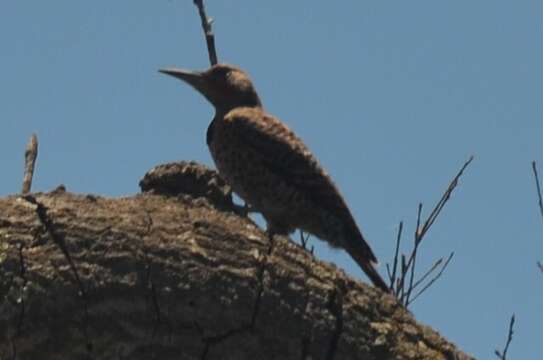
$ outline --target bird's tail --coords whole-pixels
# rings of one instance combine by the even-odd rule
[[[366,256],[357,251],[354,251],[350,249],[346,249],[350,255],[357,263],[375,286],[388,293],[391,291],[389,287],[378,272],[376,268],[375,263]]]

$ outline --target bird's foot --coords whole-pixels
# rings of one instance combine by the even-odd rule
[[[242,217],[248,217],[249,214],[257,212],[255,209],[246,203],[244,205],[240,205],[234,204],[234,212],[238,215]]]

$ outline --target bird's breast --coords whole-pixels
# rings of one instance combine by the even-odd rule
[[[215,119],[209,126],[207,132],[207,141],[209,149],[218,171],[223,178],[229,183],[236,192],[240,192],[240,179],[245,173],[242,166],[247,164],[246,158],[247,154],[243,150],[238,141],[232,133],[222,130],[221,119]]]
[[[211,146],[211,144],[213,140],[214,133],[215,119],[209,124],[209,125],[207,129],[206,136],[206,142],[208,146]]]

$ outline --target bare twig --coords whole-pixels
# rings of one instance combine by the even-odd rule
[[[451,194],[457,186],[460,178],[463,174],[465,170],[473,160],[475,158],[471,155],[470,158],[467,160],[451,182],[442,197],[432,211],[430,215],[425,222],[420,232],[420,238],[422,239],[427,232],[433,224],[450,198]]]
[[[535,178],[537,192],[539,209],[542,217],[543,217],[543,200],[542,196],[541,185],[538,174],[537,165],[535,161],[532,162],[532,167],[534,175],[534,180]],[[541,272],[543,272],[543,265],[541,262],[537,262],[537,264]]]
[[[538,202],[541,215],[543,218],[543,201],[541,188],[541,184],[539,180],[538,172],[536,163],[534,160],[532,163],[532,167],[536,184],[538,198]]]
[[[399,250],[400,246],[401,238],[403,230],[403,221],[401,221],[399,225],[397,238],[396,242],[395,253],[393,263],[393,267],[392,274],[389,274],[390,284],[390,289],[394,291],[394,285],[396,282],[396,277],[398,261]],[[389,269],[389,265],[387,263],[387,269]]]
[[[22,194],[26,194],[30,192],[32,184],[35,166],[36,161],[38,153],[38,140],[36,134],[32,134],[25,151],[25,162],[24,175],[22,189]]]
[[[214,34],[212,30],[212,20],[206,15],[205,8],[203,0],[194,0],[194,5],[197,6],[203,29],[206,40],[209,58],[211,66],[215,65],[218,63],[216,51],[215,46],[215,39]]]
[[[451,196],[465,170],[473,160],[472,155],[463,165],[457,173],[438,202],[434,207],[426,220],[422,221],[422,215],[423,205],[421,202],[418,206],[417,216],[413,247],[408,257],[402,253],[401,259],[398,259],[398,255],[400,246],[403,224],[401,223],[396,242],[395,254],[391,272],[390,267],[387,263],[387,269],[390,282],[390,287],[392,291],[400,301],[406,307],[422,294],[440,278],[452,259],[455,253],[451,253],[444,263],[442,258],[438,259],[419,279],[416,279],[416,266],[419,247],[424,237],[435,222]],[[413,296],[414,290],[423,284],[430,275],[439,269],[439,271],[422,289]],[[399,275],[395,275],[399,264],[401,265],[399,269]]]
[[[405,287],[404,288],[405,281],[405,277],[406,276],[402,275],[399,280],[398,286],[399,288],[399,293],[397,293],[397,296],[401,299],[403,299],[404,295],[404,291]],[[402,274],[406,274],[408,270],[406,258],[405,254],[401,254],[401,270]]]
[[[422,239],[420,228],[423,205],[422,203],[419,203],[417,214],[417,223],[414,236],[414,245],[410,260],[410,262],[412,258],[409,285],[406,295],[405,300],[406,308],[409,303],[412,291],[414,287],[413,284],[414,284],[416,261],[418,249]]]
[[[498,350],[495,350],[495,355],[501,360],[506,360],[507,356],[507,352],[509,348],[511,342],[512,342],[514,331],[515,315],[513,314],[511,318],[509,326],[508,337],[503,352],[500,353]]]
[[[405,306],[407,307],[414,302],[417,298],[434,284],[442,275],[449,264],[454,255],[454,252],[451,252],[451,253],[441,268],[441,269],[438,274],[427,283],[413,298],[406,302]],[[433,271],[432,268],[431,271]]]
[[[413,289],[417,288],[420,284],[424,282],[428,276],[434,272],[443,262],[444,258],[442,257],[435,261],[432,265],[413,285]]]

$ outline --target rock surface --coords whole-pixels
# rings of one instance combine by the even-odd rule
[[[186,179],[170,167],[163,168],[174,183],[207,183],[196,191],[197,186],[183,186],[183,196],[157,195],[156,191],[130,197],[113,199],[90,195],[78,195],[61,191],[23,197],[13,196],[0,199],[0,359],[356,359],[472,359],[431,329],[418,323],[393,297],[352,279],[334,266],[317,260],[287,238],[277,237],[272,241],[249,219],[229,210],[228,193],[221,184],[216,189],[210,173],[195,171],[182,167],[192,180]]]

